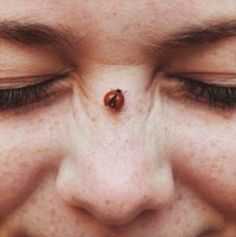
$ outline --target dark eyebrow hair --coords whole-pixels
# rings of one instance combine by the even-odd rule
[[[183,28],[177,32],[169,35],[166,40],[165,40],[158,46],[162,50],[169,50],[174,48],[189,47],[193,47],[216,42],[224,39],[230,37],[236,36],[236,20],[220,20],[216,21],[217,20],[209,22],[208,22],[201,25],[191,26]]]
[[[2,21],[0,24],[0,38],[11,41],[21,43],[27,45],[51,45],[63,47],[71,45],[71,41],[72,37],[69,29],[66,28],[59,25],[53,26],[46,25],[46,24],[30,22],[8,21]]]
[[[20,43],[31,46],[36,45],[50,45],[62,47],[67,47],[73,45],[73,38],[72,33],[70,29],[60,25],[55,25],[53,26],[42,23],[33,22],[15,21],[0,21],[0,38],[11,41]],[[215,42],[228,37],[236,36],[236,20],[219,19],[197,25],[193,25],[179,29],[175,32],[169,35],[160,43],[154,45],[158,49],[165,52],[165,51],[177,48],[192,47]]]

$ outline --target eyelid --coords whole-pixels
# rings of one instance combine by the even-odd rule
[[[58,79],[67,75],[71,71],[67,69],[68,70],[62,70],[62,71],[58,73],[54,73],[41,75],[34,75],[15,77],[10,77],[0,78],[0,90],[15,89],[19,89],[35,85],[40,84],[46,81],[51,80]]]
[[[187,80],[192,80],[197,81],[213,86],[230,87],[236,87],[236,74],[228,73],[173,73],[175,74],[170,74],[167,76],[172,77],[181,78]]]

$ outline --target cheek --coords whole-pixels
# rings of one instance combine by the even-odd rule
[[[38,186],[48,172],[52,172],[62,154],[58,139],[55,137],[63,137],[57,134],[59,129],[54,116],[52,117],[44,114],[43,118],[37,115],[36,117],[32,116],[12,118],[5,121],[1,121],[0,126],[0,187],[0,220],[3,219],[9,214],[15,211],[16,207],[21,206],[31,194]]]
[[[180,118],[184,118],[181,120],[176,120],[174,126],[173,122],[170,127],[174,132],[169,132],[172,134],[171,143],[172,149],[170,154],[174,161],[177,172],[184,182],[186,182],[201,195],[212,204],[214,204],[223,209],[229,212],[236,212],[236,159],[235,155],[236,151],[235,143],[236,135],[236,131],[235,127],[236,121],[234,117],[229,121],[224,118],[220,118],[215,114],[213,115],[208,112],[202,116],[197,113],[182,113]],[[178,129],[172,129],[177,123],[178,125]]]
[[[0,188],[0,194],[1,192],[0,201],[0,217],[3,217],[8,214],[12,211],[26,199],[28,195],[32,192],[36,184],[41,162],[38,157],[36,161],[32,162],[32,157],[37,157],[37,154],[33,153],[28,147],[22,146],[20,148],[16,147],[8,147],[0,151],[0,161],[1,165],[0,170],[0,181],[1,179]]]

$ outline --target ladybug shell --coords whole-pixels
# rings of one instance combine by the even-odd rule
[[[105,95],[104,98],[104,104],[105,106],[109,106],[109,108],[113,109],[118,110],[122,108],[124,104],[124,96],[122,90],[118,89],[114,90],[112,90]]]

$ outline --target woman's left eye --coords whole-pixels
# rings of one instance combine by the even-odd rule
[[[32,85],[24,87],[17,88],[1,89],[0,87],[0,111],[10,110],[12,109],[16,109],[27,106],[40,101],[48,99],[50,97],[54,96],[58,93],[60,89],[58,88],[54,88],[57,83],[58,85],[57,87],[61,86],[60,85],[59,81],[65,78],[67,76],[65,75],[55,75],[50,78],[46,80],[44,80],[39,83]],[[62,89],[63,85],[61,88]]]
[[[236,86],[234,87],[228,87],[220,86],[212,84],[208,84],[199,80],[193,79],[189,77],[183,76],[178,76],[174,77],[170,76],[168,80],[172,80],[177,81],[177,88],[174,89],[174,93],[178,94],[178,96],[181,96],[188,100],[189,99],[198,102],[202,103],[211,107],[226,109],[231,109],[235,107],[236,107]]]
[[[194,80],[187,78],[183,78],[181,79],[182,81],[183,89],[187,92],[189,96],[196,100],[200,102],[206,103],[211,106],[213,107],[217,107],[224,108],[224,109],[231,108],[236,106],[236,87],[226,87],[218,86],[211,84],[207,84],[200,81]]]

